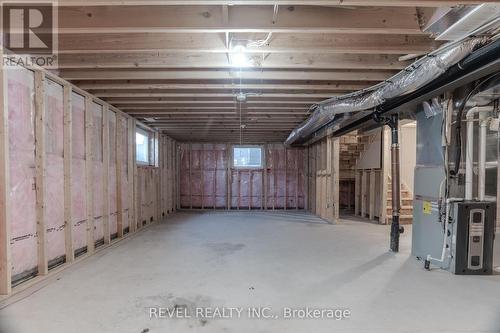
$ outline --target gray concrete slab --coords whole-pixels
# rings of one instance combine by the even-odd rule
[[[500,276],[455,276],[442,270],[425,271],[422,264],[410,256],[411,227],[402,237],[401,253],[388,253],[389,227],[348,220],[339,225],[330,225],[307,213],[263,212],[207,212],[203,213],[180,213],[172,216],[163,223],[152,226],[135,237],[67,269],[59,278],[33,294],[0,310],[0,332],[132,332],[355,332],[500,332]],[[351,314],[349,320],[284,318],[284,309],[302,309],[307,307],[326,310],[321,315],[328,316],[335,309],[348,309]],[[159,319],[149,317],[151,307],[190,309],[191,318]],[[231,308],[244,308],[240,319],[233,309],[233,319],[224,319],[196,316],[195,310],[203,308],[225,310],[227,316]],[[271,319],[247,318],[248,307],[272,308],[262,312],[273,315]],[[497,245],[496,258],[500,267],[500,249]]]

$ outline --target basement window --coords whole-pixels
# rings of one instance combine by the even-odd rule
[[[157,140],[154,133],[149,131],[142,128],[136,127],[136,136],[135,140],[136,144],[136,160],[139,165],[156,166],[157,160],[158,149],[157,144]]]
[[[233,166],[237,168],[262,168],[263,166],[262,159],[263,161],[262,152],[262,147],[256,146],[233,146]]]

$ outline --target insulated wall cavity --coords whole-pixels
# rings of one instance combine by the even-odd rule
[[[50,267],[51,261],[65,256],[64,189],[64,156],[63,152],[64,146],[63,138],[64,130],[63,107],[63,87],[59,84],[47,79],[45,80],[46,128],[45,133],[46,171],[44,203],[46,211],[45,215],[47,232],[46,237],[47,255]]]
[[[86,160],[85,145],[85,98],[78,94],[72,93],[71,102],[72,100],[72,150],[73,154],[72,163],[72,191],[71,195],[72,199],[73,244],[73,248],[77,251],[87,245],[86,230],[87,216],[86,187],[86,172],[85,164]]]
[[[34,121],[35,117],[34,110],[34,72],[14,69],[7,71],[8,97],[9,156],[10,187],[9,196],[11,211],[10,219],[11,235],[11,257],[13,282],[29,271],[37,267],[36,207],[35,180],[35,144]]]

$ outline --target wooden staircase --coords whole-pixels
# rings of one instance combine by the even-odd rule
[[[342,136],[340,139],[340,162],[341,178],[346,179],[354,179],[354,168],[356,165],[358,159],[368,143],[369,143],[370,136],[359,135],[355,132]]]
[[[413,218],[413,195],[408,189],[405,184],[401,183],[401,201],[400,220],[400,224],[412,224]],[[388,182],[387,207],[386,206],[387,212],[386,223],[390,224],[392,220],[392,184],[391,177],[389,177]]]

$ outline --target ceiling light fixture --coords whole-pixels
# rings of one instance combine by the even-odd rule
[[[243,45],[237,45],[232,48],[232,52],[230,54],[230,61],[232,66],[240,68],[245,67],[249,67],[252,65],[246,53],[246,47]]]

